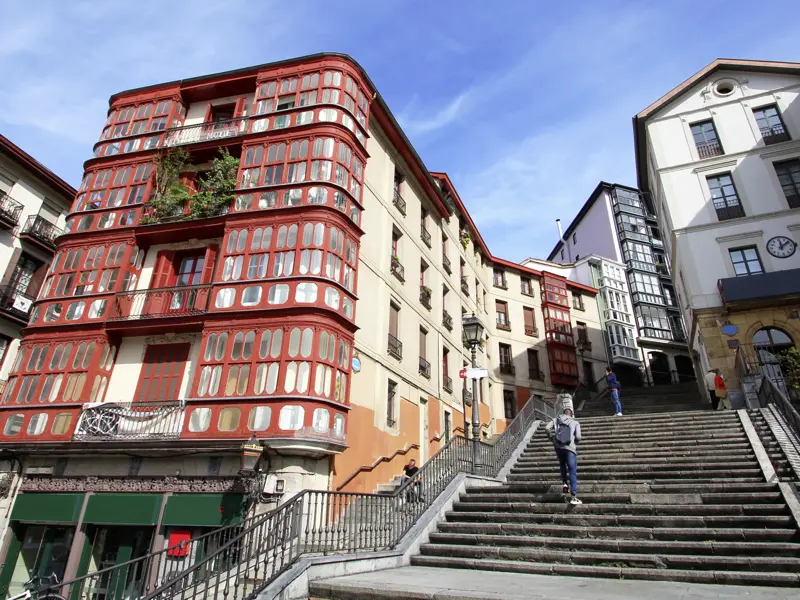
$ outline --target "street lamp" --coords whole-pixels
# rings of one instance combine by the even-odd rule
[[[254,433],[249,441],[242,444],[240,448],[241,454],[241,461],[240,478],[247,492],[248,497],[252,500],[259,500],[263,487],[263,476],[260,463],[264,448],[259,442]]]
[[[484,327],[474,313],[470,316],[466,316],[462,318],[462,334],[464,344],[469,346],[471,351],[471,368],[476,369],[476,356],[477,348],[483,339]],[[472,379],[472,386],[472,470],[473,474],[477,474],[477,467],[479,460],[480,428],[480,422],[478,402],[477,379]]]

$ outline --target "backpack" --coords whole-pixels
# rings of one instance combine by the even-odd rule
[[[566,446],[571,445],[572,439],[571,426],[558,423],[556,424],[557,429],[555,438],[557,442],[561,445]]]

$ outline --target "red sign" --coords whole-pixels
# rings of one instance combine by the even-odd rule
[[[459,377],[462,379],[466,379],[466,369],[463,369],[459,370]]]

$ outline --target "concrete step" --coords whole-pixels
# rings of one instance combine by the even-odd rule
[[[607,492],[650,493],[687,494],[698,493],[702,494],[713,493],[775,492],[780,493],[777,485],[773,483],[765,483],[762,476],[757,482],[744,482],[716,481],[704,483],[693,482],[685,483],[672,481],[668,482],[654,482],[642,481],[589,483],[580,485],[582,492]],[[535,482],[531,481],[527,483],[508,483],[492,488],[493,492],[504,493],[545,492],[551,489],[560,487],[560,483],[552,481],[545,481]]]
[[[586,504],[625,504],[632,507],[638,504],[667,503],[674,505],[692,505],[743,504],[766,505],[778,502],[783,503],[783,498],[780,492],[745,493],[669,494],[653,494],[600,492],[594,493],[584,491],[588,486],[582,486],[581,498]],[[473,503],[515,503],[519,502],[538,503],[558,502],[564,500],[560,485],[553,485],[548,491],[539,494],[523,493],[470,493],[462,494],[458,502],[464,504]]]
[[[691,469],[700,472],[723,469],[738,469],[757,468],[759,463],[755,460],[726,460],[718,459],[714,461],[681,459],[676,458],[670,459],[663,458],[655,460],[651,459],[646,462],[634,460],[619,460],[586,459],[581,456],[578,462],[578,474],[600,471],[651,472],[681,470]],[[536,464],[524,464],[515,466],[511,472],[517,474],[530,473],[540,471],[560,471],[553,455],[549,460],[540,461]]]
[[[510,571],[518,573],[525,573],[582,577],[601,577],[605,578],[674,581],[700,583],[722,583],[732,585],[757,585],[781,587],[800,587],[800,575],[795,573],[731,571],[711,571],[646,568],[622,568],[614,566],[599,566],[515,561],[432,556],[412,556],[412,565],[484,570],[489,571]]]
[[[534,547],[471,545],[463,545],[452,543],[444,544],[423,544],[420,552],[424,556],[440,556],[479,559],[495,559],[532,562],[606,566],[616,566],[624,568],[681,569],[748,571],[768,571],[797,573],[800,569],[800,558],[780,556],[761,557],[749,556],[731,556],[669,554],[658,552],[650,554],[631,552],[602,552],[583,550],[566,550],[544,547]]]
[[[434,544],[456,544],[460,545],[545,547],[564,550],[618,552],[647,554],[656,552],[674,554],[730,556],[741,555],[764,557],[779,556],[800,558],[800,543],[781,542],[701,541],[678,541],[631,539],[616,539],[540,536],[498,535],[432,532],[429,541]]]
[[[691,422],[710,422],[715,421],[719,422],[739,420],[738,414],[732,411],[725,412],[703,411],[684,411],[680,412],[666,412],[618,417],[611,415],[586,416],[582,417],[578,414],[578,419],[583,426],[584,421],[587,425],[596,424],[601,424],[613,422],[636,424],[649,422],[658,423],[668,423],[681,424]]]
[[[696,470],[663,470],[655,471],[633,470],[611,470],[596,472],[582,472],[579,466],[579,481],[584,480],[590,481],[641,479],[648,473],[661,480],[672,479],[681,479],[689,481],[696,479],[725,479],[729,480],[747,477],[752,478],[763,477],[761,470],[757,467],[737,469],[706,469],[701,474]],[[543,469],[535,473],[511,473],[506,480],[510,483],[532,481],[542,479],[536,475],[559,474],[557,468]]]
[[[709,464],[730,462],[730,456],[720,456],[719,451],[667,451],[655,449],[650,451],[643,451],[632,453],[625,453],[618,451],[610,454],[603,452],[585,452],[581,451],[579,455],[580,465],[597,464],[650,464],[666,462],[676,460],[693,464]],[[514,467],[522,467],[541,464],[543,459],[548,460],[553,460],[555,455],[551,447],[542,453],[521,456]],[[753,451],[742,450],[734,455],[738,461],[745,459],[755,460],[755,455]]]
[[[458,502],[453,503],[453,512],[478,512],[581,514],[624,515],[651,515],[714,516],[789,515],[788,508],[783,504],[644,504],[618,503],[586,503],[575,506],[563,502],[559,503],[511,502]]]

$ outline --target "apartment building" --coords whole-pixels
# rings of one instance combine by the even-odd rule
[[[16,593],[24,573],[41,568],[65,578],[112,565],[211,528],[239,522],[248,510],[265,510],[304,488],[371,491],[397,474],[409,458],[426,459],[469,422],[472,404],[478,404],[483,437],[499,432],[531,394],[573,389],[579,380],[576,334],[581,318],[570,306],[577,294],[594,298],[595,288],[493,257],[446,174],[428,171],[363,69],[345,54],[320,54],[121,92],[111,97],[107,120],[72,205],[0,403],[0,449],[20,457],[22,474],[4,542],[0,588]],[[477,362],[491,371],[475,398],[457,374],[471,359],[462,339],[461,317],[474,314],[486,324],[486,335]]]
[[[749,354],[766,370],[780,375],[780,356],[800,341],[800,254],[796,253],[800,215],[800,63],[717,59],[633,117],[639,185],[648,196],[659,218],[693,352],[699,370],[720,367],[733,390],[739,388],[734,363],[736,350]],[[741,396],[731,398],[736,406]]]
[[[644,196],[639,190],[625,186],[600,182],[563,233],[559,222],[559,240],[549,255],[548,260],[564,264],[571,264],[591,255],[609,259],[615,263],[625,263],[628,288],[636,321],[636,344],[641,350],[641,356],[645,369],[638,383],[648,385],[668,384],[696,379],[696,375],[686,342],[686,335],[672,279],[670,261],[658,223]],[[606,304],[611,304],[610,289],[620,289],[619,283],[610,282]],[[632,378],[636,374],[632,371],[626,374]]]

